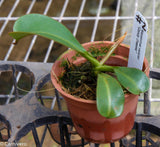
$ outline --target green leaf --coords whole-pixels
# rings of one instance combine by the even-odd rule
[[[137,95],[141,93],[142,93],[146,92],[149,88],[149,80],[147,76],[146,77],[145,73],[138,69],[125,67],[118,67],[114,69],[114,70],[119,82],[130,92]]]
[[[77,51],[82,53],[86,52],[86,51],[72,34],[65,26],[53,19],[47,16],[39,14],[29,14],[21,17],[15,22],[13,30],[14,32],[9,33],[10,37],[11,36],[18,41],[20,39],[26,36],[35,34],[38,35],[51,39],[64,45],[70,48],[77,50]]]
[[[60,23],[53,19],[47,16],[39,14],[29,14],[21,17],[15,22],[13,29],[14,32],[9,33],[9,35],[13,37],[17,41],[22,38],[29,35],[39,35],[46,38],[53,40],[66,46],[75,50],[88,60],[95,66],[99,66],[99,62],[90,54],[86,51],[78,41],[66,27]]]
[[[118,83],[116,79],[109,75],[103,73],[99,73],[101,74],[98,74],[97,89],[97,99],[96,97],[97,103],[97,108],[100,114],[105,117],[108,118],[114,118],[120,116],[123,111],[124,105],[124,95],[123,90],[119,83]]]

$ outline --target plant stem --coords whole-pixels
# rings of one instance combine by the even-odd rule
[[[92,56],[87,52],[83,53],[81,52],[80,54],[89,61],[90,61],[93,66],[96,67],[100,66],[100,62]]]
[[[126,37],[127,33],[126,31],[125,34],[121,37],[118,39],[118,41],[113,44],[106,55],[107,56],[103,56],[105,57],[100,61],[100,65],[103,65],[107,60],[113,53],[115,50],[124,39]]]
[[[96,66],[95,71],[100,71],[109,72],[113,72],[115,67],[114,66],[102,65],[97,67]]]
[[[117,42],[115,42],[109,50],[108,52],[100,62],[87,52],[78,52],[89,61],[90,61],[93,66],[94,66],[96,71],[112,71],[112,73],[114,68],[111,66],[103,65],[107,60],[110,56],[115,50],[118,46],[124,39],[125,38],[127,33],[126,33],[121,37],[119,38]]]

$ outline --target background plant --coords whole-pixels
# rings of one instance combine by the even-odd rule
[[[126,34],[119,39],[109,50],[105,56],[99,61],[93,57],[90,53],[85,50],[82,46],[72,34],[65,26],[49,17],[43,15],[37,14],[28,14],[30,15],[25,15],[21,17],[15,22],[13,30],[14,31],[9,34],[18,41],[20,39],[26,36],[36,34],[58,42],[66,46],[75,50],[82,56],[86,58],[92,65],[94,70],[97,75],[97,85],[96,96],[97,106],[99,113],[103,116],[108,118],[112,118],[120,116],[123,111],[124,103],[124,94],[122,86],[126,88],[130,92],[134,94],[139,94],[144,92],[148,90],[149,86],[149,81],[146,75],[141,71],[137,69],[133,68],[123,67],[109,66],[104,64],[106,61],[114,51],[118,45],[122,42]],[[117,77],[117,80],[104,72],[114,72]]]

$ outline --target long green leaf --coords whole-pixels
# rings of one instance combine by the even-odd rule
[[[108,118],[114,118],[120,116],[123,111],[124,103],[124,94],[122,89],[120,85],[112,76],[103,73],[99,73],[101,74],[98,74],[97,89],[97,99],[96,97],[97,103],[97,108],[100,114],[105,117]]]
[[[114,70],[119,81],[128,91],[132,93],[137,95],[141,93],[143,93],[147,91],[149,87],[149,80],[147,76],[146,77],[145,73],[138,69],[125,67],[118,67],[114,69]]]
[[[11,36],[18,41],[20,39],[26,36],[31,35],[39,35],[46,38],[53,40],[62,44],[77,51],[78,52],[84,57],[88,60],[95,66],[99,66],[99,62],[90,54],[86,51],[78,41],[66,27],[60,23],[53,19],[47,16],[39,14],[30,14],[20,17],[15,23],[13,29],[14,32],[9,33],[10,37]]]
[[[86,52],[86,51],[72,34],[65,26],[53,19],[47,16],[39,14],[29,14],[21,17],[15,22],[13,30],[14,32],[9,33],[10,35],[18,41],[20,39],[26,36],[35,34],[38,35],[45,37],[49,39],[55,40],[55,41],[60,43],[68,47],[76,50],[79,52]]]

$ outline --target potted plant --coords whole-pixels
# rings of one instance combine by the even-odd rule
[[[148,90],[149,86],[148,74],[148,63],[145,57],[142,71],[134,68],[127,68],[127,60],[129,52],[129,47],[121,43],[126,35],[120,37],[117,42],[112,42],[104,41],[88,43],[81,45],[68,29],[65,26],[49,17],[38,14],[29,14],[21,17],[15,22],[13,30],[14,31],[9,34],[18,41],[20,39],[28,35],[36,34],[53,40],[71,48],[61,55],[53,65],[51,72],[51,78],[54,86],[62,95],[65,99],[72,119],[75,127],[80,136],[89,141],[100,143],[112,142],[121,138],[128,134],[133,127],[137,104],[139,94]],[[82,89],[89,89],[88,91],[96,92],[94,100],[85,99],[77,97],[68,92],[68,88],[63,85],[64,83],[59,79],[65,79],[66,82],[69,77],[68,83],[74,78],[64,74],[67,73],[78,73],[78,80],[70,84],[70,88],[77,83],[81,84],[84,81],[88,81],[84,84],[95,82],[97,84],[92,87],[82,85]],[[86,69],[80,70],[87,62],[90,65]],[[83,90],[78,93],[82,94]],[[87,77],[89,73],[89,77]]]

